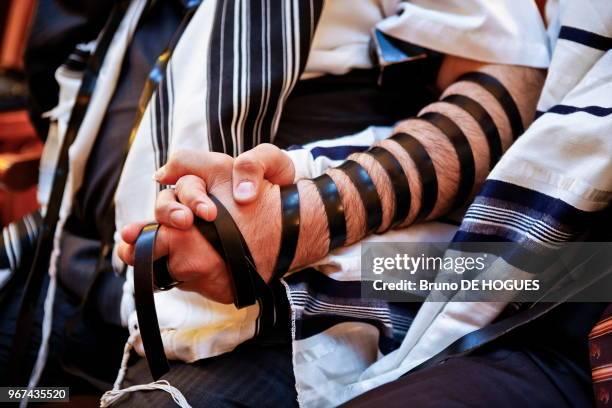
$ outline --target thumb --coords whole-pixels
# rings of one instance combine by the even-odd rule
[[[261,144],[237,157],[234,162],[232,175],[233,181],[233,194],[236,201],[241,204],[246,204],[254,201],[258,198],[261,186],[264,179],[274,184],[281,185],[285,185],[293,183],[295,175],[294,167],[290,158],[279,148],[271,144]]]

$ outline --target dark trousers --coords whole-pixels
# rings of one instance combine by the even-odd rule
[[[527,407],[593,407],[593,399],[590,378],[585,375],[587,371],[570,363],[562,356],[543,350],[533,350],[518,348],[508,345],[489,347],[467,357],[452,358],[444,364],[411,374],[373,390],[347,403],[344,407],[380,407],[391,408],[412,406],[421,408],[484,407],[506,408]]]
[[[119,367],[123,346],[128,336],[127,330],[115,325],[104,323],[92,306],[81,308],[79,303],[58,284],[54,302],[52,328],[49,343],[49,352],[46,365],[40,382],[40,386],[71,386],[71,393],[95,393],[111,387]],[[22,275],[15,277],[16,281],[0,302],[0,386],[10,385],[15,373],[8,373],[7,369],[20,302],[26,278]],[[44,313],[44,302],[48,284],[47,276],[34,313],[34,323],[26,356],[20,363],[19,369],[28,378],[37,356],[42,336],[42,324]]]
[[[588,358],[587,335],[604,306],[599,304],[566,304],[540,319],[467,356],[452,358],[443,364],[405,375],[399,379],[366,393],[347,403],[346,407],[441,407],[493,407],[497,408],[534,407],[591,407],[594,403]],[[288,407],[297,405],[289,345],[269,347],[245,345],[226,355],[190,364],[175,363],[170,373],[163,377],[180,390],[193,407]],[[169,394],[159,391],[134,393],[122,400],[122,407],[143,406],[170,407],[174,406]],[[123,387],[151,382],[145,360],[141,360],[129,369]]]
[[[243,344],[231,353],[189,364],[173,362],[171,371],[164,378],[181,390],[193,407],[290,407],[298,405],[291,360],[291,346],[286,327],[269,334],[265,342]],[[53,327],[49,345],[49,356],[39,386],[69,386],[71,395],[86,394],[100,395],[111,388],[118,371],[128,334],[125,329],[103,322],[95,307],[80,311],[78,302],[60,285],[57,289],[53,311]],[[10,375],[7,369],[20,300],[25,280],[20,276],[0,305],[0,386],[8,386]],[[35,322],[29,349],[22,368],[29,373],[34,363],[40,345],[44,300],[48,282],[47,278],[35,312]],[[136,407],[176,406],[169,395],[160,391],[135,393],[121,400],[121,406]],[[122,387],[137,384],[145,384],[152,381],[146,361],[134,354]]]
[[[162,378],[180,390],[192,407],[271,407],[280,408],[297,406],[297,396],[291,358],[291,344],[274,345],[244,344],[233,351],[220,356],[198,361],[192,364],[178,363],[171,364],[171,371]],[[161,391],[132,392],[121,400],[117,407],[176,407],[169,394]],[[121,388],[137,384],[145,384],[152,381],[146,361],[140,358],[128,371]]]
[[[594,400],[589,359],[588,335],[607,305],[596,303],[566,303],[542,317],[508,334],[467,356],[452,358],[440,365],[405,375],[401,378],[371,391],[347,403],[345,407],[380,407],[389,408],[409,406],[420,407],[493,407],[497,408],[534,407],[594,407]]]
[[[392,408],[396,406],[435,407],[463,406],[476,407],[588,407],[594,405],[588,355],[588,334],[605,308],[605,304],[568,303],[560,306],[545,316],[468,356],[452,358],[444,364],[410,374],[350,401],[347,406]],[[180,390],[194,407],[287,407],[296,405],[295,383],[291,361],[291,346],[286,337],[278,336],[275,345],[253,343],[245,344],[230,353],[190,364],[174,362],[170,371],[164,378]],[[47,362],[40,384],[50,386],[70,386],[72,395],[81,393],[98,394],[111,388],[117,373],[127,333],[124,329],[103,322],[95,307],[80,309],[79,303],[59,284],[53,310],[53,325]],[[15,284],[0,303],[0,385],[8,385],[6,372],[19,304],[25,277],[19,275]],[[143,391],[126,396],[120,403],[124,406],[175,406],[170,395],[161,391]],[[30,371],[40,344],[45,289],[42,291],[35,315],[35,324],[28,354],[23,362],[24,369]],[[149,383],[151,379],[145,360],[134,355],[122,387]]]
[[[444,364],[413,373],[369,392],[348,403],[349,407],[460,407],[590,407],[593,402],[587,346],[587,334],[604,307],[597,304],[565,304],[549,315],[469,356],[451,359]],[[291,357],[290,343],[272,345],[246,344],[225,355],[189,364],[174,362],[170,371],[164,378],[180,390],[194,407],[291,407],[297,404]],[[71,386],[72,395],[82,392],[99,392],[110,388],[121,358],[123,343],[128,334],[111,336],[108,327],[79,323],[75,334],[67,339],[64,326],[75,311],[74,305],[60,287],[55,302],[55,312],[49,359],[41,385]],[[0,307],[0,375],[6,378],[5,370],[21,290],[17,290]],[[169,394],[161,391],[144,391],[131,394],[123,399],[118,406],[133,407],[175,407]],[[152,381],[144,359],[134,358],[121,387]],[[40,339],[40,323],[42,319],[42,296],[38,310],[31,352],[25,364],[32,364]],[[106,376],[104,382],[95,379]]]

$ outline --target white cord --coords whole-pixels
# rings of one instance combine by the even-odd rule
[[[100,399],[100,407],[105,408],[110,406],[116,402],[125,395],[132,392],[143,391],[149,391],[160,390],[169,393],[176,404],[182,408],[192,408],[181,392],[167,381],[165,380],[159,380],[148,384],[131,386],[124,389],[107,391]]]
[[[131,386],[124,389],[120,389],[121,385],[126,375],[128,362],[133,345],[136,338],[136,332],[128,338],[125,345],[120,368],[112,390],[105,392],[100,401],[100,408],[109,407],[125,395],[132,392],[141,391],[161,390],[169,393],[172,397],[176,404],[183,408],[192,408],[180,391],[165,380],[156,381],[148,384]]]
[[[130,355],[130,351],[131,351],[133,347],[133,343],[135,339],[135,335],[133,333],[128,339],[124,347],[124,351],[120,368],[115,382],[112,390],[115,391],[119,390],[124,378],[127,371],[127,366]]]

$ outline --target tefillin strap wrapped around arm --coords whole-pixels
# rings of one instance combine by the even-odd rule
[[[489,169],[492,169],[502,156],[503,150],[501,138],[496,125],[492,118],[484,107],[479,103],[473,99],[467,96],[459,94],[452,94],[443,98],[442,101],[455,105],[468,113],[477,122],[486,138],[489,150]]]
[[[436,112],[428,112],[418,117],[428,122],[438,129],[445,135],[452,145],[457,155],[460,174],[456,196],[452,208],[459,208],[464,204],[470,195],[475,183],[475,161],[469,141],[459,126],[446,116]]]
[[[498,79],[488,74],[474,71],[464,74],[457,79],[457,82],[462,81],[466,81],[475,83],[481,86],[488,92],[495,97],[503,109],[510,123],[513,137],[515,140],[524,132],[524,128],[519,109],[511,94]]]
[[[367,154],[373,157],[381,166],[385,171],[393,187],[395,203],[395,211],[389,228],[392,228],[402,223],[407,217],[409,213],[411,204],[411,195],[409,183],[406,175],[399,161],[389,151],[384,148],[376,146],[368,150]]]
[[[329,232],[330,241],[329,244],[329,252],[345,244],[347,234],[346,223],[343,204],[335,182],[328,174],[324,174],[312,180],[317,189],[323,203],[325,209]]]
[[[300,224],[300,204],[299,191],[296,184],[280,187],[281,206],[282,228],[280,247],[274,272],[274,278],[280,278],[288,271],[295,256],[297,246],[299,238]]]
[[[420,178],[421,184],[421,207],[418,212],[415,221],[420,221],[424,220],[430,215],[436,204],[438,192],[438,185],[436,171],[431,158],[427,151],[420,141],[410,134],[404,132],[395,134],[389,138],[401,146],[411,158],[416,168]]]
[[[374,182],[364,167],[352,160],[347,160],[336,168],[342,171],[347,175],[358,192],[364,208],[366,217],[366,234],[376,232],[382,223],[382,207],[380,198]]]

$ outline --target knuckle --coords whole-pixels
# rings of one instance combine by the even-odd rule
[[[256,172],[259,169],[260,165],[259,163],[251,152],[247,152],[238,157],[235,162],[234,169],[241,172],[252,173]]]
[[[189,176],[187,175],[179,177],[175,185],[175,193],[177,189],[181,189],[184,188],[185,184],[188,179]]]
[[[164,206],[164,208],[156,208],[155,211],[155,218],[157,222],[162,223],[166,222],[166,218],[167,210]]]
[[[157,196],[156,202],[156,206],[160,207],[166,205],[167,203],[175,200],[175,196],[173,191],[170,189],[163,189]]]
[[[167,163],[167,165],[171,165],[171,166],[181,162],[181,161],[188,153],[189,152],[185,149],[179,149],[177,150],[172,152],[169,156]]]
[[[183,180],[183,184],[195,188],[200,186],[203,182],[203,181],[200,177],[193,175],[187,175],[180,178]]]
[[[188,188],[184,188],[182,192],[179,195],[179,202],[190,207],[194,200],[194,199],[193,195]]]
[[[155,218],[157,222],[166,222],[170,212],[170,210],[167,205],[160,205],[155,208],[154,212]]]
[[[218,271],[223,270],[225,267],[225,263],[223,259],[217,254],[215,254],[214,258],[213,256],[213,261],[211,266],[211,270]]]
[[[264,143],[257,146],[257,150],[263,154],[272,154],[277,153],[280,149],[276,146],[270,143]]]
[[[206,195],[206,190],[202,185],[201,180],[196,176],[186,176],[181,178],[180,182],[180,186],[177,186],[177,189],[181,188],[178,192],[179,200],[183,203],[189,206],[196,204],[200,201],[199,198],[202,194]]]
[[[232,165],[234,160],[232,157],[226,154],[218,153],[217,158],[217,163],[220,168],[225,169],[231,168]]]
[[[174,194],[180,198],[183,193],[184,193],[185,185],[184,187],[185,182],[184,177],[180,177],[175,184],[174,189]]]
[[[209,168],[208,178],[207,181],[213,184],[226,180],[228,176],[231,171],[234,161],[232,157],[226,154],[220,153],[214,153],[214,156],[211,156],[211,165]]]

